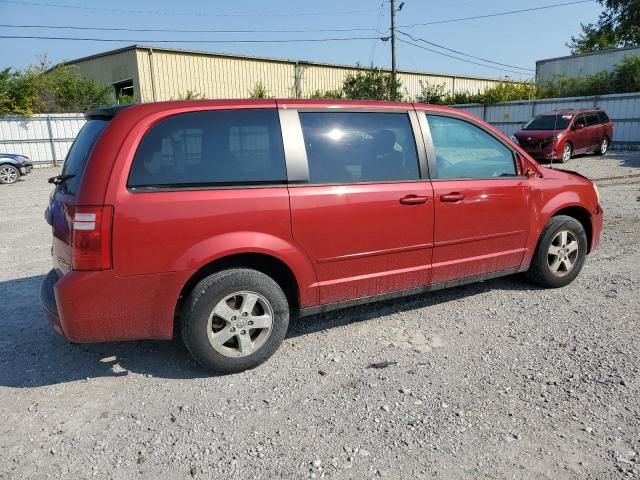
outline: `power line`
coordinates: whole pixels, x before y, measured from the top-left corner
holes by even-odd
[[[241,29],[182,29],[160,28],[137,28],[115,27],[92,27],[72,26],[50,25],[28,25],[6,24],[0,24],[0,27],[13,28],[33,28],[56,29],[62,29],[88,31],[113,31],[136,32],[176,33],[295,33],[318,32],[347,32],[366,31],[380,33],[377,29],[367,28],[324,29],[304,29],[282,30],[263,30]]]
[[[150,15],[189,16],[212,17],[287,17],[310,16],[348,15],[374,12],[376,10],[358,10],[336,11],[313,12],[291,13],[258,13],[250,14],[246,13],[238,14],[212,13],[203,12],[199,13],[174,11],[159,11],[131,10],[102,7],[97,7],[82,5],[73,5],[43,2],[8,0],[0,0],[1,3],[7,3],[24,6],[49,7],[73,9],[96,11],[103,11],[113,13],[120,13]]]
[[[591,3],[595,0],[577,0],[574,1],[549,5],[537,7],[533,7],[524,9],[499,12],[489,14],[466,17],[439,20],[435,21],[398,26],[401,28],[407,28],[448,23],[488,18],[507,15],[541,10],[585,3]]]
[[[448,54],[429,48],[422,45],[407,41],[402,39],[398,39],[398,41],[421,49],[444,56],[465,62],[496,70],[508,72],[523,75],[523,72],[511,70],[503,68],[496,67],[489,65],[483,64]]]
[[[375,30],[376,32],[381,33],[379,30],[380,28],[383,15],[383,10],[384,4],[386,0],[382,0],[381,3]],[[372,65],[375,51],[377,49],[378,41],[374,40],[372,43],[369,60],[369,65]]]
[[[427,40],[422,38],[415,37],[407,33],[400,31],[397,32],[408,37],[414,41],[418,41],[461,55],[483,61],[489,63],[512,68],[523,70],[531,72],[536,71],[533,69],[506,64],[468,54],[454,49],[449,48],[439,44]]]
[[[307,38],[297,39],[285,39],[263,40],[253,39],[231,40],[191,40],[143,39],[117,39],[95,38],[67,37],[42,36],[28,35],[0,35],[0,38],[11,39],[27,39],[50,40],[84,41],[103,42],[154,43],[217,43],[221,44],[240,43],[274,43],[319,42],[329,42],[367,40],[371,40],[379,37],[351,37],[329,38],[319,38],[311,39]]]

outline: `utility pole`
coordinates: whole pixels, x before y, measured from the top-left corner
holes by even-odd
[[[391,12],[391,31],[389,37],[383,37],[382,40],[390,40],[391,46],[391,51],[392,73],[391,77],[393,82],[392,93],[395,99],[398,93],[397,90],[397,75],[396,52],[396,29],[395,16],[397,12],[401,11],[404,5],[404,1],[401,1],[399,6],[396,10],[395,3],[396,5],[396,0],[390,0]]]
[[[396,73],[397,69],[396,64],[396,37],[395,16],[396,12],[395,5],[395,0],[390,0],[391,10],[391,51],[392,73],[392,77],[395,83],[396,77]]]

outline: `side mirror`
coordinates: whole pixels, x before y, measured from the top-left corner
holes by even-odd
[[[574,125],[574,130],[580,130],[584,128],[584,124],[580,123]]]

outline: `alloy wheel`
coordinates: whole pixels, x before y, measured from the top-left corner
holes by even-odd
[[[7,165],[0,168],[0,179],[3,183],[8,184],[15,183],[18,178],[18,173],[16,169],[11,166]]]
[[[550,272],[555,276],[559,277],[563,277],[571,273],[576,263],[579,252],[578,238],[574,232],[570,230],[562,230],[555,235],[549,246],[548,251],[547,260]]]
[[[258,293],[249,291],[239,291],[227,296],[218,302],[208,318],[207,332],[209,341],[214,350],[227,357],[242,357],[250,355],[262,347],[270,336],[274,317],[273,308],[268,300]]]
[[[605,154],[607,152],[608,148],[608,142],[607,138],[603,138],[602,142],[601,143],[600,152],[601,154]]]
[[[563,162],[568,162],[571,158],[572,149],[570,144],[565,144],[564,148],[563,149],[562,158]]]

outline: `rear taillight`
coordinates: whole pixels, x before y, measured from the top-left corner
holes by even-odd
[[[95,206],[90,207],[76,206],[73,213],[72,234],[72,264],[73,270],[104,270],[112,268],[111,253],[111,233],[113,214],[113,206]]]

